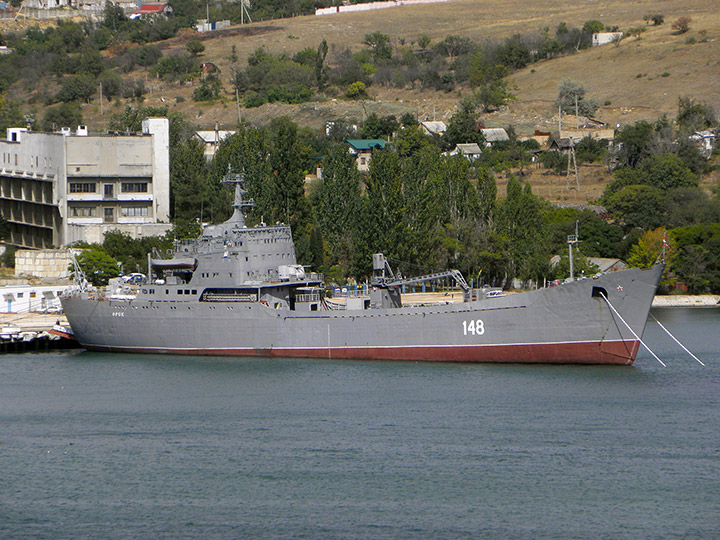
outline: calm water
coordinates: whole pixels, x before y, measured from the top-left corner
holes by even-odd
[[[645,339],[668,365],[665,369],[644,353],[633,367],[470,365],[199,358],[119,355],[67,352],[0,356],[0,538],[217,538],[306,539],[623,538],[720,538],[720,309],[664,309],[654,314],[708,365],[704,369],[663,336],[654,322],[648,323]]]

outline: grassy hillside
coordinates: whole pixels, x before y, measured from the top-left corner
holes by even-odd
[[[395,40],[415,41],[421,34],[428,34],[436,42],[452,33],[478,40],[505,38],[516,33],[535,32],[545,27],[553,31],[561,21],[578,27],[591,18],[625,29],[645,25],[648,30],[638,38],[626,38],[618,46],[608,45],[533,65],[510,76],[518,99],[507,110],[487,116],[486,125],[516,124],[521,132],[537,127],[555,126],[552,107],[560,79],[567,77],[582,83],[600,104],[611,102],[599,110],[598,117],[613,123],[622,123],[676,113],[678,96],[686,95],[709,103],[720,111],[720,3],[712,0],[689,0],[685,2],[608,0],[603,2],[580,2],[537,0],[508,3],[500,0],[458,0],[453,2],[320,17],[309,16],[235,27],[221,33],[201,36],[206,47],[203,57],[219,65],[224,82],[228,81],[234,68],[242,68],[248,55],[261,45],[271,52],[294,53],[308,46],[315,47],[325,37],[332,48],[349,47],[360,50],[364,34],[376,31],[387,33]],[[325,120],[337,117],[361,117],[366,113],[393,114],[412,111],[423,117],[449,118],[462,92],[449,93],[390,89],[371,87],[372,102],[362,103],[329,100],[293,106],[276,103],[239,112],[250,121],[264,123],[275,117],[288,114],[301,124],[320,126]],[[190,98],[192,87],[175,87],[156,80],[148,80],[152,92],[147,99],[147,104],[168,103],[187,114],[204,127],[237,123],[238,111],[230,93],[225,102],[212,105],[193,103]],[[692,17],[691,30],[686,34],[674,36],[669,24],[680,16]],[[183,50],[186,42],[198,36],[192,33],[162,43],[165,53]],[[655,27],[645,24],[642,17],[650,13],[664,13],[665,24]],[[98,107],[91,104],[85,114],[91,124],[102,125]],[[699,41],[703,30],[707,39],[705,43],[685,44],[690,36]],[[233,64],[229,58],[234,44],[239,60]],[[174,105],[176,96],[182,96],[187,101]]]
[[[176,38],[158,43],[165,55],[184,52],[187,41],[201,39],[206,48],[201,58],[218,65],[226,91],[219,101],[195,104],[190,96],[196,86],[163,82],[144,71],[133,71],[127,76],[144,80],[148,90],[145,105],[168,105],[171,111],[181,112],[201,128],[232,128],[240,118],[260,125],[285,114],[299,124],[320,128],[328,120],[343,118],[360,120],[370,113],[399,115],[411,111],[421,119],[449,119],[460,99],[471,91],[467,88],[450,92],[388,88],[369,86],[370,99],[362,102],[328,98],[298,105],[274,103],[251,109],[238,108],[229,82],[234,70],[245,68],[247,57],[260,46],[272,53],[284,52],[291,55],[307,47],[315,47],[325,38],[330,46],[329,63],[337,51],[344,48],[361,49],[364,35],[377,31],[390,35],[394,44],[414,42],[425,33],[436,43],[452,33],[480,42],[484,40],[502,40],[516,34],[538,33],[546,27],[551,35],[562,21],[577,28],[593,18],[626,31],[633,26],[647,28],[639,37],[628,37],[617,44],[583,50],[576,54],[534,64],[509,76],[516,99],[500,111],[483,115],[486,127],[513,125],[519,134],[531,134],[534,129],[557,130],[557,116],[553,105],[561,79],[570,78],[583,84],[601,106],[595,116],[613,125],[676,114],[679,95],[710,103],[720,114],[720,3],[716,0],[615,0],[593,1],[521,0],[513,3],[502,0],[457,0],[445,3],[319,17],[309,16],[250,24],[203,35],[188,30]],[[105,129],[110,115],[124,108],[124,102],[100,105],[97,99],[83,106],[84,121],[93,129]],[[538,193],[549,198],[568,198],[564,177],[540,176],[536,172],[531,180]],[[600,193],[605,179],[605,171],[586,167],[580,171],[584,193],[572,198],[593,199]],[[689,33],[674,35],[670,24],[680,16],[692,17]],[[650,27],[643,19],[644,15],[663,13],[665,24]],[[232,62],[233,46],[238,59]]]

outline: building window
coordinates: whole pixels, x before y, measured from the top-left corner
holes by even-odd
[[[114,188],[113,184],[105,184],[104,187],[104,196],[107,198],[112,198],[114,193]]]
[[[148,207],[121,207],[121,215],[126,217],[139,216],[148,216]]]
[[[131,182],[133,183],[127,182],[129,183],[122,183],[121,188],[122,192],[127,193],[146,193],[148,190],[148,186],[147,182]]]
[[[96,190],[96,183],[70,183],[69,185],[70,193],[94,193]]]
[[[106,207],[105,209],[104,207],[104,221],[107,222],[113,222],[114,220],[114,208],[110,207]]]
[[[96,217],[96,207],[70,207],[70,213],[71,217]]]

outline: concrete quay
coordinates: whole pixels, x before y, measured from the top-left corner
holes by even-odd
[[[653,307],[720,307],[720,295],[665,295],[661,296],[656,296],[653,301]]]

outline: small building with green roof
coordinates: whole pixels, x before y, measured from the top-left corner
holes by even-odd
[[[355,158],[357,169],[362,172],[367,172],[369,169],[369,165],[373,151],[385,149],[386,143],[385,139],[348,139],[345,141],[349,146],[349,152]]]

